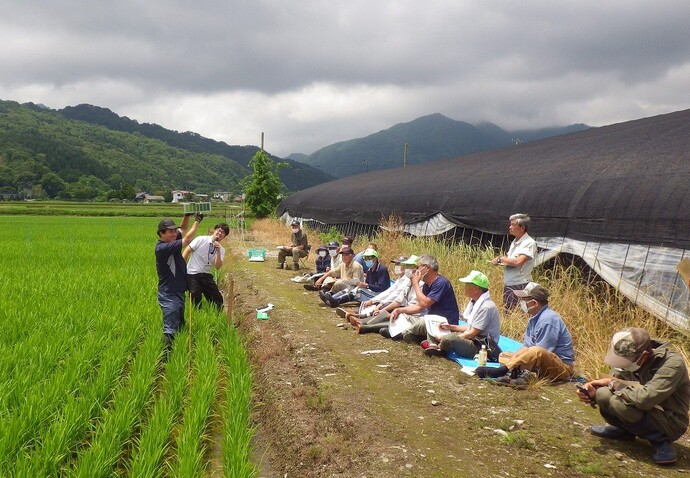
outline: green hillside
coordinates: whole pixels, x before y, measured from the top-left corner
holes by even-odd
[[[237,191],[239,181],[249,172],[238,163],[220,155],[190,152],[141,135],[114,131],[107,128],[67,119],[57,112],[31,104],[21,105],[15,102],[0,101],[0,192],[32,197],[55,197],[64,199],[103,200],[120,197],[131,199],[137,190],[168,195],[171,189],[185,189],[203,193],[218,191]]]
[[[477,126],[464,122],[451,119],[437,113],[415,119],[411,122],[398,124],[390,128],[365,137],[337,143],[318,150],[310,155],[291,155],[292,158],[302,161],[311,166],[320,168],[337,177],[346,177],[366,171],[385,169],[402,166],[404,155],[404,144],[408,143],[408,165],[456,157],[478,152],[510,146],[516,142],[524,142],[586,129],[587,125],[574,125],[563,128],[550,128],[541,130],[508,132],[491,123],[484,123]]]
[[[260,148],[256,146],[243,146],[231,145],[210,139],[193,132],[179,132],[167,129],[157,124],[141,123],[127,117],[122,117],[106,108],[86,104],[82,104],[74,107],[70,106],[58,111],[65,117],[103,126],[113,130],[139,134],[152,139],[160,140],[171,146],[198,153],[205,153],[223,156],[236,162],[246,168],[250,160]],[[287,167],[281,169],[280,176],[288,191],[294,191],[306,188],[332,180],[334,177],[320,170],[291,159],[282,159],[268,154],[273,161],[287,163]]]

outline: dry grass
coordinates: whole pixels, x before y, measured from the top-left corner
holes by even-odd
[[[654,337],[673,341],[674,347],[684,355],[687,361],[690,348],[688,337],[632,303],[605,283],[586,283],[578,267],[556,265],[549,268],[536,268],[533,273],[534,279],[550,291],[550,307],[562,316],[572,335],[575,346],[577,371],[590,378],[596,378],[608,372],[608,368],[602,361],[613,333],[622,328],[632,326],[646,328]],[[430,253],[438,259],[441,273],[456,284],[458,279],[472,270],[483,271],[489,278],[493,299],[502,311],[503,268],[493,266],[488,262],[496,255],[492,249],[481,249],[463,244],[449,244],[430,238],[409,237],[395,230],[400,221],[392,218],[382,224],[389,230],[382,230],[373,238],[361,237],[355,238],[354,250],[359,250],[370,240],[377,244],[382,262],[389,264],[390,259],[403,255]],[[269,244],[282,244],[289,240],[289,228],[275,219],[257,220],[252,227],[252,232],[256,240]],[[508,314],[502,314],[502,334],[521,341],[528,317],[517,310]],[[461,309],[467,301],[460,286],[455,289]],[[310,244],[319,243],[319,232],[307,230]]]

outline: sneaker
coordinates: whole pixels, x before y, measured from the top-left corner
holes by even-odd
[[[426,350],[427,349],[432,345],[428,340],[423,340],[420,344],[422,348]]]
[[[343,318],[347,318],[349,311],[341,307],[339,307],[335,309],[336,314],[340,317]]]
[[[477,377],[482,378],[497,378],[505,376],[509,372],[508,368],[503,365],[499,367],[494,367],[478,366],[474,372]]]
[[[591,434],[601,438],[614,439],[626,441],[631,441],[635,440],[635,435],[615,426],[609,425],[602,426],[591,426],[590,431]]]
[[[660,465],[672,465],[676,463],[676,455],[672,445],[670,441],[664,441],[662,442],[650,442],[654,450],[653,459],[654,463]]]
[[[438,346],[431,345],[429,346],[423,350],[424,355],[428,357],[432,357],[436,356],[441,357],[445,357],[446,353],[439,348]]]

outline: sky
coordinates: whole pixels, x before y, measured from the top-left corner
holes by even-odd
[[[298,152],[307,154],[335,142],[362,137],[434,112],[471,124],[490,121],[507,130],[585,123],[600,126],[690,108],[690,1],[582,1],[338,0],[199,0],[119,0],[108,3],[90,0],[0,1],[0,99],[44,104],[55,109],[86,103],[108,108],[120,115],[179,131],[190,131],[234,145],[260,145],[261,132],[265,133],[265,150],[282,157]]]

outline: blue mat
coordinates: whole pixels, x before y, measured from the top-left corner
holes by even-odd
[[[465,358],[459,356],[454,352],[448,352],[447,358],[457,363],[464,368],[474,370],[478,365],[477,360]],[[498,344],[503,352],[515,352],[522,347],[522,343],[501,335]],[[501,365],[497,362],[488,362],[486,366],[496,368]],[[466,325],[466,323],[460,320],[459,325]]]

